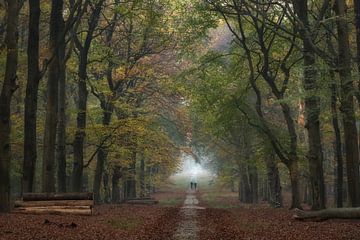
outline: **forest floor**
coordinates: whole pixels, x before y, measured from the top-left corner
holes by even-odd
[[[320,222],[306,222],[294,220],[292,211],[285,209],[271,209],[264,204],[252,205],[239,204],[236,193],[226,191],[206,189],[196,193],[187,192],[168,188],[153,195],[159,200],[159,204],[154,206],[110,205],[96,206],[94,215],[89,217],[83,216],[26,215],[22,214],[12,214],[0,215],[0,240],[25,239],[109,239],[113,240],[120,239],[128,240],[137,239],[172,239],[176,240],[193,239],[203,240],[208,239],[218,240],[223,239],[270,240],[275,239],[279,240],[284,239],[323,239],[356,240],[360,239],[360,220],[331,220]]]

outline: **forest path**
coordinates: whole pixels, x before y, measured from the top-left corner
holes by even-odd
[[[174,235],[174,239],[177,240],[194,240],[198,239],[199,226],[197,218],[198,212],[200,210],[206,209],[203,207],[197,206],[199,205],[199,201],[196,197],[196,192],[192,190],[188,190],[187,193],[185,201],[180,213],[182,217],[182,219]]]

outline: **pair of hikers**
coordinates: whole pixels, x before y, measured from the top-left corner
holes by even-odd
[[[192,181],[191,180],[190,187],[191,185],[191,190],[194,190],[192,189],[196,190],[197,188],[197,183]]]

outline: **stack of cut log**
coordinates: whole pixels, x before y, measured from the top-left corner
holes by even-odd
[[[94,203],[93,197],[93,193],[27,193],[23,195],[23,199],[19,201],[15,201],[14,212],[18,213],[41,214],[56,214],[60,215],[65,214],[88,215],[92,215],[92,210]]]
[[[127,199],[125,202],[129,204],[133,204],[148,205],[153,205],[158,203],[158,201],[152,198],[146,197],[142,197],[144,198],[139,198]]]

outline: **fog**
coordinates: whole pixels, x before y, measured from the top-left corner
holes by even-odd
[[[209,182],[214,178],[214,174],[205,167],[206,163],[206,158],[203,158],[201,163],[195,161],[195,159],[190,155],[183,153],[181,164],[179,171],[172,176],[171,179],[176,182],[178,183],[180,182],[186,184],[191,182],[198,182],[196,183],[202,182],[202,184]]]

